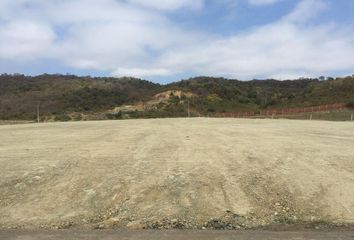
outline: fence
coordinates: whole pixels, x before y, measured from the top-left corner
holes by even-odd
[[[215,117],[235,118],[244,118],[256,116],[268,116],[289,115],[293,115],[303,113],[307,113],[324,112],[329,111],[342,110],[346,108],[346,105],[341,103],[337,103],[335,104],[330,104],[317,106],[298,108],[275,109],[270,109],[264,110],[257,112],[233,112],[217,113]]]

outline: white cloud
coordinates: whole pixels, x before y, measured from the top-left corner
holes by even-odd
[[[38,52],[45,52],[47,57],[53,58],[75,68],[113,71],[119,67],[130,68],[142,67],[140,63],[151,61],[149,54],[154,51],[158,52],[186,41],[194,41],[186,33],[173,24],[162,14],[137,8],[132,5],[114,0],[103,0],[99,1],[93,0],[62,0],[55,4],[42,0],[23,0],[13,5],[11,1],[4,0],[3,5],[8,7],[5,24],[0,25],[0,29],[5,29],[7,33],[11,32],[12,38],[6,37],[1,40],[3,51],[0,52],[0,58],[11,56],[20,58],[29,55],[33,58],[40,58],[44,56]],[[18,16],[24,17],[23,24],[14,24]],[[29,27],[26,21],[35,21],[38,26]],[[49,26],[45,29],[43,22]],[[29,6],[31,11],[27,10]],[[29,39],[31,35],[33,40]]]
[[[261,6],[265,5],[269,5],[274,4],[285,0],[248,0],[248,2],[252,5]]]
[[[0,29],[0,57],[7,59],[17,59],[20,61],[30,60],[37,57],[46,55],[46,52],[53,46],[51,46],[55,38],[55,35],[50,27],[44,24],[39,23],[35,22],[15,21],[2,26]]]
[[[304,22],[309,20],[310,19],[317,17],[319,13],[323,12],[327,7],[327,3],[321,0],[307,0],[305,1],[301,1],[292,12],[288,15],[284,17],[285,22],[286,21],[293,22]]]
[[[181,71],[186,68],[191,69],[198,74],[223,76],[239,78],[274,77],[284,78],[288,77],[317,76],[341,70],[354,69],[354,60],[351,56],[354,52],[354,33],[353,29],[338,26],[334,24],[330,25],[311,25],[303,24],[305,20],[315,17],[323,11],[326,5],[322,1],[304,0],[288,15],[276,22],[256,28],[251,31],[225,38],[204,40],[202,44],[181,49],[170,51],[160,58],[160,64],[166,68],[178,66]],[[295,16],[302,16],[302,20],[298,22]]]
[[[128,2],[146,7],[149,7],[161,10],[169,10],[169,11],[178,9],[183,8],[202,9],[204,3],[203,0],[128,0]]]
[[[132,0],[127,1],[119,0],[64,0],[58,1],[36,0],[0,0],[0,61],[27,62],[29,66],[35,59],[50,59],[76,69],[107,71],[116,76],[126,75],[152,79],[157,76],[169,76],[184,73],[192,73],[203,75],[213,75],[246,79],[255,77],[310,76],[324,75],[336,71],[348,71],[354,69],[354,29],[334,24],[330,25],[305,24],[326,9],[326,4],[319,0],[302,0],[291,13],[268,25],[260,26],[244,32],[225,37],[186,29],[168,18],[168,12],[182,8],[196,9],[199,5],[192,1],[164,1],[152,0],[148,1]]]
[[[117,77],[128,76],[132,77],[143,78],[157,76],[167,76],[173,74],[169,69],[159,68],[149,68],[143,69],[145,68],[119,68],[113,72],[112,75]]]
[[[185,62],[192,63],[195,69],[200,73],[215,75],[221,75],[240,78],[252,78],[260,75],[270,77],[276,75],[280,76],[289,74],[301,76],[308,75],[318,75],[333,71],[340,69],[349,69],[354,67],[354,60],[350,59],[350,55],[354,53],[353,36],[349,37],[344,33],[336,32],[335,28],[331,27],[313,28],[304,29],[288,24],[279,23],[261,28],[245,35],[237,36],[227,39],[221,39],[210,44],[200,46],[191,54],[190,50],[185,53],[174,53],[173,60],[171,66],[177,65],[181,66]],[[334,32],[337,36],[331,36]]]

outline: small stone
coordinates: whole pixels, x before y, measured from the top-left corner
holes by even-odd
[[[147,227],[147,226],[139,221],[131,221],[133,222],[129,222],[126,226],[128,228],[132,230],[139,230],[146,229]]]
[[[17,183],[15,186],[15,188],[22,189],[26,187],[26,184],[24,183]]]
[[[104,223],[104,227],[109,228],[111,228],[115,226],[119,223],[119,218],[111,218],[107,219],[106,221],[104,221],[103,225]]]
[[[40,176],[34,176],[33,179],[38,180],[42,179],[41,178]]]

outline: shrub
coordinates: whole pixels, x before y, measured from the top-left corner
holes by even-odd
[[[352,109],[354,109],[354,102],[350,102],[346,104],[346,107]]]
[[[74,121],[81,121],[82,119],[82,115],[78,113],[79,114],[74,114],[72,117]]]
[[[68,115],[64,113],[62,113],[60,114],[55,116],[54,120],[57,121],[70,121],[71,119],[72,118]]]
[[[120,111],[117,113],[108,113],[106,114],[106,118],[110,120],[121,119],[122,119],[122,112]]]

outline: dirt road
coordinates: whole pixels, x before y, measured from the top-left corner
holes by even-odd
[[[318,222],[323,225],[330,223],[354,223],[354,122],[335,122],[275,120],[197,119],[160,119],[156,120],[137,120],[33,124],[0,126],[0,228],[23,228],[27,229],[50,228],[116,228],[127,227],[131,229],[147,228],[152,229],[170,228],[189,229],[237,229],[276,224],[293,224],[307,222]]]

